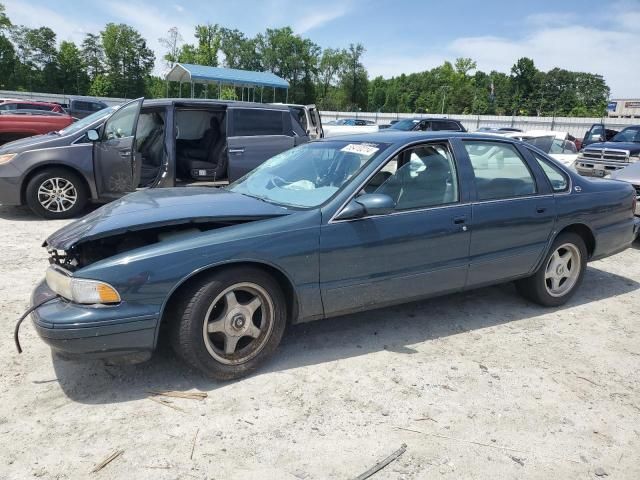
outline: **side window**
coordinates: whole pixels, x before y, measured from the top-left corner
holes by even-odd
[[[369,182],[360,193],[379,193],[389,195],[395,202],[398,211],[443,205],[458,202],[459,198],[457,174],[452,154],[447,144],[428,144],[406,150],[402,152],[388,162]]]
[[[241,136],[278,135],[283,135],[283,114],[281,110],[253,109],[234,109],[234,136]]]
[[[458,126],[455,122],[443,120],[437,120],[432,122],[433,127],[432,127],[434,131],[458,131],[460,130]]]
[[[0,110],[6,111],[11,110],[15,110],[16,108],[16,104],[7,103],[7,104],[0,105]]]
[[[118,110],[107,120],[105,124],[103,137],[107,139],[131,137],[134,135],[138,113],[140,106],[140,102],[133,102],[124,106]]]
[[[75,110],[82,111],[89,111],[89,104],[88,102],[80,101],[75,101],[73,105],[73,107]]]
[[[470,159],[475,175],[478,200],[490,200],[512,198],[529,195],[536,193],[536,183],[524,160],[513,145],[505,143],[478,141],[465,141],[464,145]]]
[[[546,159],[541,156],[537,153],[531,150],[532,154],[546,175],[550,182],[554,192],[564,192],[568,190],[569,182],[566,174],[559,168]]]

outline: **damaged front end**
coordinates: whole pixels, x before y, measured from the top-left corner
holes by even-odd
[[[66,249],[57,249],[46,241],[44,245],[48,251],[50,264],[60,266],[71,273],[101,260],[136,249],[157,243],[191,237],[207,231],[228,227],[256,220],[257,219],[237,219],[224,221],[202,221],[192,220],[187,223],[156,226],[150,226],[140,230],[136,229],[97,238],[81,239]]]

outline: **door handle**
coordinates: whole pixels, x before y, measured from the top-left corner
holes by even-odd
[[[229,149],[229,153],[233,154],[244,153],[245,149],[246,148],[243,147],[239,148]]]
[[[460,216],[458,217],[454,217],[453,219],[453,223],[456,224],[463,224],[466,222],[467,218],[466,216]]]
[[[536,207],[536,212],[540,214],[544,213],[547,209],[546,207]]]
[[[131,150],[127,150],[125,151],[121,151],[120,154],[121,157],[127,157],[131,155]]]

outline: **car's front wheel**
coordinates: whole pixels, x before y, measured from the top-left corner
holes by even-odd
[[[85,183],[78,175],[63,168],[50,168],[38,173],[30,179],[25,192],[27,204],[35,214],[47,219],[65,219],[74,217],[82,212],[88,200],[88,192]]]
[[[575,292],[582,281],[586,266],[588,253],[583,239],[578,234],[568,232],[560,235],[554,241],[550,250],[541,266],[533,276],[517,281],[516,286],[520,294],[529,299],[544,306],[558,306],[566,303]]]
[[[272,354],[280,342],[286,325],[287,313],[285,298],[278,283],[271,275],[257,268],[240,267],[224,269],[199,279],[181,291],[179,299],[173,307],[171,314],[173,323],[172,344],[177,354],[191,366],[218,380],[228,380],[241,377],[253,371]]]

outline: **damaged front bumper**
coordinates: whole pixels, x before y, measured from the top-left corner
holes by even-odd
[[[154,349],[159,315],[151,311],[148,306],[123,303],[112,306],[91,306],[75,304],[61,298],[56,298],[36,309],[31,315],[37,333],[53,350],[68,356],[107,357],[115,357],[144,352],[150,352]],[[56,295],[43,280],[32,293],[31,304],[36,305],[49,298],[53,299]]]

